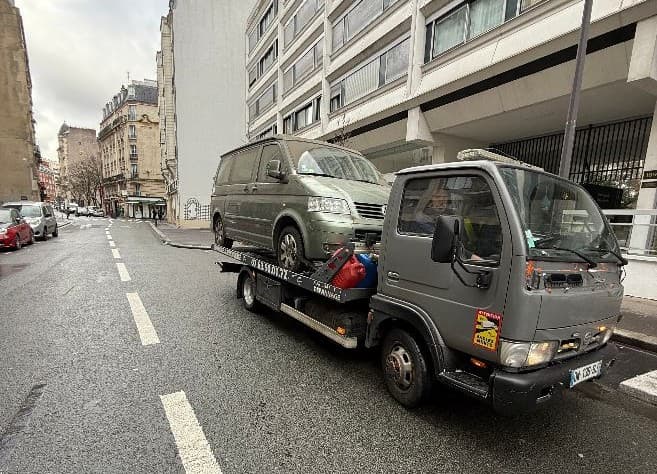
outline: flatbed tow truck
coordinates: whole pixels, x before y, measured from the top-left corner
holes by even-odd
[[[415,407],[425,401],[436,381],[492,405],[499,412],[510,414],[532,411],[562,390],[601,376],[614,361],[618,350],[609,340],[620,318],[623,260],[612,230],[593,199],[578,185],[525,164],[482,150],[467,150],[459,154],[460,162],[404,169],[398,173],[390,195],[380,243],[367,242],[365,249],[378,257],[378,280],[376,288],[341,289],[330,282],[356,249],[348,243],[326,263],[308,272],[296,273],[279,266],[271,253],[248,247],[230,249],[214,245],[222,272],[237,273],[237,296],[251,312],[263,307],[288,315],[347,349],[380,347],[385,384],[393,397],[405,407]]]

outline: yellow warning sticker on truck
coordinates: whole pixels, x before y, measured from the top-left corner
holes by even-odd
[[[481,347],[491,351],[496,351],[498,344],[502,321],[502,314],[494,313],[479,309],[476,312],[474,332],[472,341],[473,345]]]

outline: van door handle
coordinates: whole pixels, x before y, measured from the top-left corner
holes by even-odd
[[[246,192],[250,191],[249,190],[249,186],[247,185],[246,185],[243,187],[243,191]]]
[[[253,192],[257,191],[258,188],[257,185],[253,185],[251,188],[252,193]]]
[[[399,281],[399,274],[396,272],[389,271],[387,274],[388,279],[392,281]]]

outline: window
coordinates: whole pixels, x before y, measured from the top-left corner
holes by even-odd
[[[249,106],[249,120],[253,120],[260,115],[270,106],[276,102],[276,83],[271,86],[251,104]]]
[[[249,88],[255,83],[258,78],[258,69],[257,65],[254,65],[248,73],[249,83]]]
[[[128,138],[131,139],[136,139],[136,125],[130,124],[128,128]]]
[[[254,135],[253,140],[257,140],[273,136],[277,133],[277,124],[275,123],[269,127],[262,131]]]
[[[136,196],[140,196],[141,194],[141,184],[137,183],[135,183],[135,194]]]
[[[130,99],[134,99],[135,97],[135,88],[133,85],[129,85],[131,86],[128,86],[128,98]]]
[[[453,216],[463,218],[463,228],[460,234],[461,246],[458,250],[461,257],[474,263],[478,260],[485,260],[488,265],[492,261],[499,264],[502,247],[502,237],[501,226],[492,192],[486,180],[479,176],[450,176],[448,177],[412,179],[406,184],[400,208],[398,227],[400,233],[429,237],[433,235],[437,218],[441,216]]]
[[[138,177],[138,166],[136,163],[132,163],[131,166],[131,176],[133,179]]]
[[[321,118],[321,96],[319,96],[287,116],[283,119],[283,133],[290,134],[295,132],[307,126],[319,121]]]
[[[295,14],[284,27],[284,47],[287,48],[294,40],[301,33],[314,17],[319,10],[324,6],[324,0],[306,0],[300,7]]]
[[[407,73],[409,52],[409,40],[405,39],[374,59],[370,61],[335,84],[331,86],[330,108],[332,112],[353,102],[371,93],[380,87],[401,77]]]
[[[322,65],[323,57],[323,38],[321,38],[315,45],[298,59],[297,62],[284,73],[283,78],[284,92],[287,92],[300,82],[301,79],[308,74]]]
[[[259,148],[255,147],[241,152],[235,155],[231,159],[233,162],[231,167],[230,176],[230,184],[242,184],[251,182],[254,168],[257,161]]]
[[[498,26],[544,0],[474,0],[466,2],[451,12],[438,18],[427,25],[425,53],[425,62],[428,62],[443,53],[463,43]]]
[[[131,158],[136,158],[137,156],[137,145],[135,144],[131,144],[130,147],[130,152]]]
[[[265,34],[273,23],[278,12],[278,0],[274,0],[266,9],[257,24],[248,35],[248,43],[249,53],[251,53],[259,41]]]
[[[133,120],[131,121],[137,120],[137,110],[135,105],[129,105],[128,114],[128,120]]]
[[[218,175],[216,180],[217,184],[227,184],[229,181],[229,176],[231,171],[232,157],[228,156],[226,157],[222,157],[221,160]]]
[[[267,175],[267,164],[272,160],[277,160],[281,161],[281,168],[283,168],[284,163],[279,145],[274,144],[268,144],[263,146],[257,179],[257,182],[264,183],[268,182],[273,183],[278,182],[278,180]]]
[[[261,77],[274,63],[277,58],[277,41],[274,41],[272,44],[263,55],[259,61],[258,66],[258,77]]]
[[[372,22],[398,0],[362,0],[354,5],[350,10],[333,25],[333,51],[335,51],[344,45],[366,26]]]

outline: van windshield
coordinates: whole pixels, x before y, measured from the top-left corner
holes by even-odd
[[[328,147],[306,142],[289,141],[288,146],[293,160],[296,164],[296,170],[298,174],[305,175],[325,176],[342,179],[367,182],[377,184],[383,184],[382,175],[370,161],[359,155],[336,148]]]
[[[616,239],[609,225],[601,214],[595,202],[583,188],[568,181],[543,173],[511,167],[500,167],[501,175],[507,186],[523,228],[530,258],[553,257],[569,261],[580,261],[585,257],[594,261],[619,261],[620,250]]]

